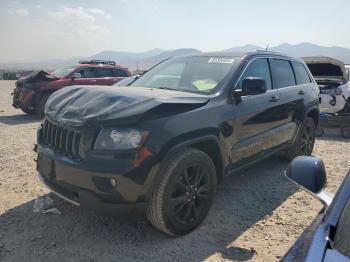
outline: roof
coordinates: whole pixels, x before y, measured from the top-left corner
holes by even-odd
[[[109,68],[126,69],[128,68],[124,67],[123,67],[119,65],[114,65],[98,64],[79,64],[71,66],[74,67],[78,68],[87,67],[96,67]]]
[[[243,52],[233,52],[229,51],[209,52],[205,52],[197,54],[190,54],[182,56],[180,57],[186,57],[203,56],[208,57],[212,56],[225,57],[248,57],[258,55],[269,55],[278,56],[282,57],[299,61],[303,61],[302,59],[288,55],[283,53],[270,51],[260,50],[251,50],[253,51]]]

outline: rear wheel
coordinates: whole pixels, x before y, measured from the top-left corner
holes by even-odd
[[[50,93],[46,93],[42,95],[37,99],[37,101],[35,106],[35,110],[37,114],[40,118],[43,118],[44,116],[44,111],[46,103],[50,95]]]
[[[195,229],[205,218],[211,206],[216,186],[216,173],[214,165],[209,156],[203,152],[195,149],[188,148],[179,151],[172,157],[165,162],[161,181],[158,187],[153,194],[147,208],[147,217],[151,224],[160,230],[170,235],[183,235]]]
[[[288,160],[291,160],[297,156],[302,155],[308,156],[312,153],[315,141],[316,131],[316,127],[315,123],[313,119],[309,117],[306,117],[303,127],[298,136],[298,137],[292,146],[286,153],[285,155]]]

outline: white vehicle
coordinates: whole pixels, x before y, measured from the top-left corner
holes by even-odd
[[[338,60],[332,58],[319,56],[320,57],[304,57],[303,59],[309,68],[320,89],[320,111],[326,113],[337,114],[350,113],[350,72],[350,65],[344,65],[344,63]]]

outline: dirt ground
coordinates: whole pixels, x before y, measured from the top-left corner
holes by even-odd
[[[10,94],[14,86],[14,81],[0,81],[0,261],[204,261],[223,261],[227,260],[240,261],[278,261],[322,208],[320,203],[288,181],[282,174],[288,163],[278,157],[273,157],[225,180],[218,188],[214,203],[208,216],[202,225],[195,231],[183,237],[171,238],[159,232],[145,221],[129,223],[113,218],[101,217],[90,211],[75,207],[53,196],[54,201],[53,206],[61,211],[62,215],[33,213],[33,204],[36,197],[50,193],[40,182],[36,175],[33,148],[36,138],[36,130],[41,121],[35,117],[23,114],[20,110],[12,108]],[[325,162],[328,172],[328,191],[335,192],[350,166],[350,140],[329,136],[317,140],[314,155],[321,157]]]

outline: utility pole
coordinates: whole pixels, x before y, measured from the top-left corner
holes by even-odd
[[[268,51],[269,45],[267,44],[265,51]]]

